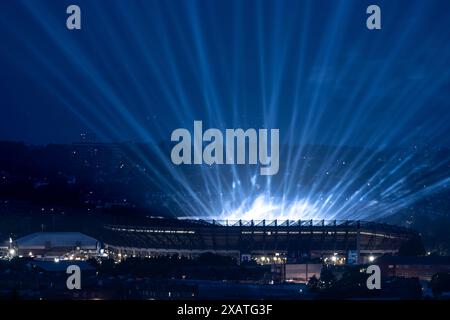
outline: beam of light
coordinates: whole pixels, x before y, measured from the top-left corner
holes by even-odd
[[[430,195],[448,190],[449,178],[448,156],[438,161],[423,160],[413,151],[397,150],[415,138],[409,128],[428,107],[428,103],[448,86],[450,75],[440,69],[448,64],[446,35],[431,35],[414,51],[407,49],[416,46],[416,35],[438,7],[425,1],[408,5],[404,12],[402,3],[389,4],[389,9],[400,11],[402,31],[393,36],[392,25],[396,26],[398,16],[388,15],[384,21],[389,32],[361,33],[353,40],[354,17],[360,9],[349,2],[335,1],[325,2],[307,1],[292,3],[281,1],[212,2],[207,4],[195,0],[183,2],[132,2],[129,6],[120,1],[112,1],[107,11],[97,4],[82,6],[92,16],[98,17],[99,31],[91,23],[82,44],[75,35],[56,27],[61,22],[40,3],[19,2],[55,49],[89,87],[73,91],[74,83],[46,55],[46,49],[12,30],[38,67],[47,71],[42,87],[56,97],[58,102],[102,139],[113,141],[128,140],[129,135],[147,143],[146,150],[130,147],[137,165],[145,167],[149,187],[158,187],[170,200],[169,211],[176,216],[201,216],[225,219],[380,219],[399,212]],[[283,169],[276,177],[257,176],[258,168],[234,166],[226,169],[206,166],[190,168],[175,167],[171,164],[166,150],[159,148],[160,141],[167,142],[171,129],[190,126],[194,120],[203,120],[209,127],[281,127],[287,151],[282,153]],[[421,128],[426,128],[431,141],[448,133],[445,116],[441,119],[420,119]],[[411,79],[411,71],[402,74],[402,62],[410,68],[418,61],[423,69],[425,80]],[[42,78],[41,74],[19,59],[7,56],[36,81]],[[323,153],[310,151],[307,146],[324,144],[334,145]],[[436,29],[450,30],[448,20],[436,19]],[[69,95],[51,91],[54,82]],[[363,139],[363,147],[355,153],[343,146],[360,146]],[[151,115],[148,122],[142,120],[142,113]],[[324,3],[334,10],[321,10]],[[371,132],[361,139],[360,131]],[[380,113],[391,115],[377,118]]]
[[[255,198],[244,200],[238,208],[229,207],[229,203],[224,203],[223,210],[217,218],[217,216],[211,217],[220,220],[257,220],[270,219],[274,217],[281,220],[310,220],[323,219],[323,218],[317,208],[304,199],[300,200],[295,200],[288,204],[284,204],[280,199],[276,199],[267,195],[260,195]]]

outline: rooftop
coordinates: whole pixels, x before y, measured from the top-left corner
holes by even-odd
[[[60,247],[78,247],[86,249],[96,249],[98,241],[91,237],[79,232],[38,232],[23,237],[15,240],[15,244],[19,249],[23,249],[27,248],[32,249],[42,249]]]

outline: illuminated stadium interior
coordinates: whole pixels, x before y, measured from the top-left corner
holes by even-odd
[[[414,236],[415,232],[406,228],[373,222],[334,220],[206,220],[152,219],[147,226],[115,225],[105,225],[102,238],[109,249],[120,257],[133,256],[152,256],[177,254],[181,256],[193,257],[208,252],[233,256],[240,260],[254,259],[260,262],[294,262],[314,258],[329,259],[333,262],[339,261],[343,263],[353,255],[358,258],[353,262],[366,262],[378,256],[388,253],[396,253],[402,244]]]

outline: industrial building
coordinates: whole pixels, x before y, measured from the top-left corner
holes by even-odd
[[[383,275],[389,277],[417,278],[426,281],[430,281],[433,276],[438,273],[450,273],[450,256],[431,256],[409,257],[389,256],[385,256],[376,260],[376,264],[380,266]]]
[[[17,256],[26,256],[33,257],[45,260],[53,260],[57,261],[62,260],[84,260],[97,255],[100,249],[100,245],[98,240],[84,234],[77,232],[38,232],[13,240],[11,239],[8,253],[10,257]]]

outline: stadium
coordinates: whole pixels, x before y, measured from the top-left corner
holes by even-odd
[[[134,256],[140,256],[151,257],[163,255],[175,255],[193,257],[208,252],[236,257],[239,261],[254,260],[260,263],[274,263],[299,262],[305,259],[311,259],[320,258],[324,260],[330,259],[333,263],[362,263],[369,262],[384,254],[396,254],[404,242],[413,238],[417,233],[411,229],[380,223],[359,221],[319,220],[298,221],[288,220],[250,220],[250,221],[170,219],[150,219],[146,226],[118,225],[105,225],[101,236],[106,248],[118,258]]]

